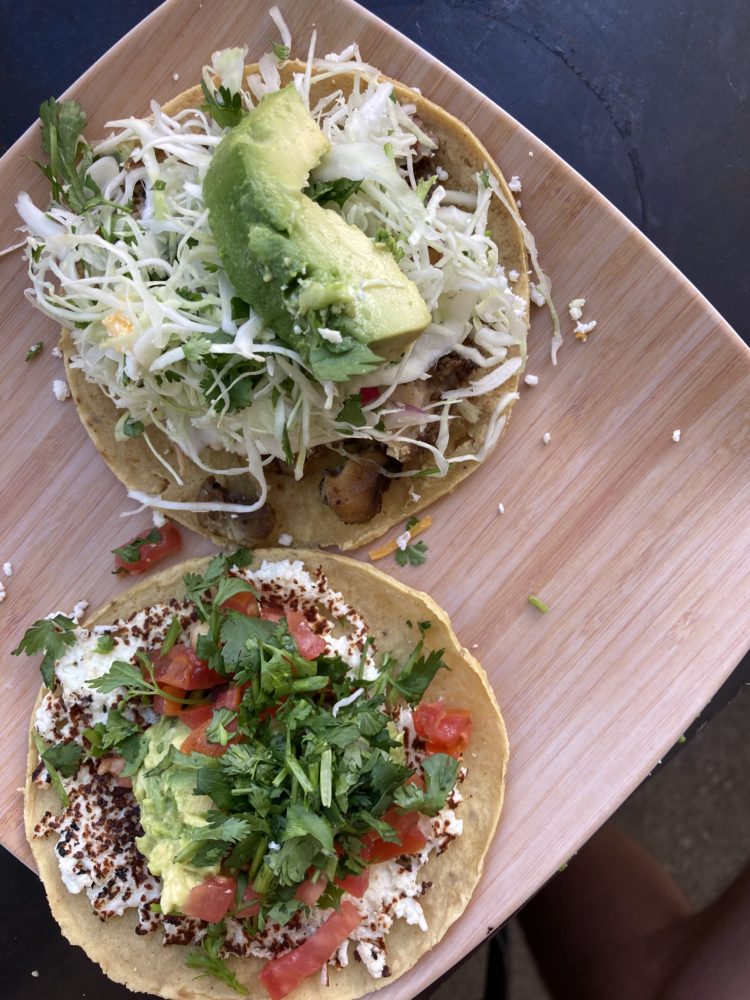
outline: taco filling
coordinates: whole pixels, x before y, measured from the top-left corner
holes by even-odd
[[[87,895],[94,913],[104,922],[136,910],[135,934],[160,936],[163,944],[188,946],[187,966],[244,993],[230,957],[263,959],[259,980],[274,1000],[284,997],[305,979],[360,962],[374,979],[389,977],[388,935],[395,922],[429,929],[420,900],[432,887],[420,870],[463,834],[460,787],[468,772],[462,756],[471,738],[472,718],[464,707],[428,698],[432,678],[446,667],[442,650],[428,649],[430,621],[402,625],[414,634],[411,654],[397,657],[376,646],[364,617],[330,586],[322,568],[308,570],[302,561],[264,561],[253,571],[248,554],[240,550],[184,576],[185,597],[153,605],[112,623],[84,629],[62,614],[34,623],[15,652],[45,651],[43,673],[47,687],[35,715],[31,734],[39,756],[32,782],[58,790],[62,808],[45,812],[33,827],[33,839],[56,837],[55,855],[67,892]]]
[[[251,543],[284,531],[301,540],[350,546],[385,509],[391,524],[402,517],[415,476],[447,485],[485,459],[503,433],[525,360],[529,285],[524,240],[531,241],[501,174],[469,131],[419,94],[381,76],[354,47],[320,58],[289,62],[288,40],[247,72],[243,48],[215,52],[198,88],[162,107],[153,101],[150,117],[109,121],[110,137],[93,145],[84,140],[85,114],[74,102],[43,104],[40,114],[53,201],[44,213],[23,193],[17,203],[28,233],[30,300],[62,325],[73,396],[99,448],[138,501],[168,509],[213,538]],[[288,483],[306,483],[306,508],[297,520],[286,496]],[[440,493],[432,484],[418,494],[415,511]],[[321,510],[311,535],[309,508],[317,503]]]

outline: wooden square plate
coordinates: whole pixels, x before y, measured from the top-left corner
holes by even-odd
[[[505,810],[480,888],[464,917],[416,968],[380,993],[384,1000],[414,996],[514,912],[609,816],[692,721],[746,650],[750,568],[750,354],[737,336],[687,280],[612,205],[514,119],[420,48],[349,0],[306,1],[284,6],[298,55],[305,51],[313,22],[321,54],[358,40],[366,59],[445,106],[479,135],[507,175],[524,174],[524,215],[538,243],[567,334],[557,369],[549,363],[549,315],[533,317],[528,370],[539,375],[538,387],[525,388],[506,439],[469,482],[434,507],[427,563],[420,568],[385,566],[403,581],[430,592],[450,613],[461,639],[475,650],[494,683],[508,725],[512,754]],[[56,328],[24,300],[25,268],[19,252],[0,257],[2,527],[0,558],[15,565],[1,613],[3,720],[0,736],[0,841],[21,860],[31,863],[21,819],[28,721],[40,678],[35,667],[7,655],[31,620],[84,598],[96,607],[123,587],[111,573],[111,549],[150,519],[122,522],[117,514],[131,504],[90,443],[71,402],[57,402],[50,385],[63,371],[48,350],[30,366],[22,360],[31,343],[55,343]],[[175,0],[160,7],[91,68],[69,91],[89,113],[88,135],[96,137],[107,119],[146,112],[152,97],[162,101],[199,80],[200,68],[216,48],[247,43],[251,57],[265,51],[274,33],[264,0]],[[15,193],[26,189],[37,202],[46,198],[46,182],[28,158],[40,157],[38,128],[31,128],[0,161],[0,248],[18,241]],[[574,340],[564,304],[582,294],[598,327],[585,345]],[[190,536],[185,556],[210,551],[207,542]],[[529,594],[539,594],[552,609],[544,616],[527,603]]]

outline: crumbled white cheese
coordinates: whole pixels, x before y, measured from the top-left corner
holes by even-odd
[[[672,441],[677,442],[679,442],[681,438],[681,429],[677,429],[672,432]]]
[[[508,185],[509,190],[515,193],[520,193],[522,190],[522,183],[520,179],[517,175],[513,175]]]
[[[154,526],[158,529],[164,527],[166,523],[166,518],[164,514],[158,509],[154,508],[152,512],[152,522]]]
[[[175,72],[172,77],[175,82],[179,80],[179,73]]]
[[[597,320],[591,320],[590,322],[584,323],[580,321],[576,323],[574,330],[577,339],[581,339],[585,340],[590,332],[597,326]]]
[[[72,617],[77,623],[81,620],[89,606],[89,602],[85,600],[78,601],[73,609]]]
[[[577,298],[570,301],[568,308],[570,318],[574,321],[580,320],[582,316],[582,311],[586,301],[585,298]]]
[[[52,389],[55,396],[58,401],[63,401],[70,398],[70,390],[66,381],[58,379],[52,381]]]
[[[507,276],[509,281],[514,282],[518,282],[520,275],[519,271],[515,269],[510,269]]]
[[[531,374],[526,374],[524,378],[525,383],[530,386],[536,386],[539,381],[539,377],[535,375]]]
[[[498,511],[500,514],[504,514],[505,510],[504,505],[501,501],[499,504],[498,502]]]
[[[397,546],[401,551],[405,550],[410,541],[411,537],[411,533],[407,530],[398,536],[395,541]]]
[[[543,434],[542,440],[545,445],[549,444],[551,440],[551,435],[548,431]]]
[[[124,693],[123,688],[115,688],[111,693],[102,693],[89,686],[88,682],[108,673],[115,659],[130,662],[134,658],[143,641],[131,634],[123,635],[111,651],[103,653],[96,650],[99,637],[85,629],[75,628],[76,643],[66,648],[56,665],[55,672],[61,687],[62,697],[69,709],[76,704],[86,706],[93,725],[105,721],[110,708],[114,706]]]
[[[439,181],[443,182],[447,180],[449,176],[448,172],[441,166],[437,164],[436,171],[436,175]]]
[[[286,547],[293,545],[293,538],[290,534],[286,533],[281,533],[278,538],[278,545]]]
[[[533,151],[529,151],[528,154],[529,158],[533,158],[534,157],[534,153]]]
[[[333,344],[338,344],[342,343],[342,334],[338,331],[334,329],[323,327],[319,327],[318,332],[323,339]]]
[[[4,602],[7,596],[5,585],[0,581],[0,603]]]
[[[534,304],[540,307],[545,307],[546,301],[542,293],[534,282],[529,282],[529,292],[531,300]]]
[[[409,491],[409,497],[412,503],[417,503],[421,498],[421,494],[416,493],[412,485]]]
[[[52,347],[51,352],[52,357],[59,359],[63,357],[62,349],[56,345]]]
[[[12,576],[13,570],[11,562],[7,561],[7,562],[3,563],[3,572],[6,577]]]

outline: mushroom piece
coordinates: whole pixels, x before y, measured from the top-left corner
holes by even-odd
[[[321,481],[321,495],[323,502],[329,506],[339,519],[348,524],[359,524],[369,522],[382,508],[382,494],[389,482],[380,472],[388,457],[380,451],[369,451],[348,459],[341,467],[326,470]]]
[[[251,513],[242,513],[235,515],[225,511],[200,512],[197,516],[199,524],[203,529],[222,536],[231,542],[239,544],[252,544],[266,539],[273,529],[274,521],[274,511],[267,502],[263,507]],[[199,488],[196,500],[200,502],[251,504],[257,500],[258,492],[256,482],[249,476],[232,477],[231,485],[225,485],[215,477],[206,478]]]

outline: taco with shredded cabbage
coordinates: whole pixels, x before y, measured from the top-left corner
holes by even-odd
[[[22,194],[17,204],[27,229],[31,301],[61,324],[70,388],[85,426],[108,465],[139,502],[157,507],[220,544],[253,544],[288,533],[299,544],[357,547],[454,488],[494,450],[507,423],[525,360],[529,288],[525,242],[536,256],[501,172],[479,141],[461,122],[414,90],[384,77],[362,59],[357,47],[304,62],[289,61],[287,29],[274,11],[284,42],[249,68],[242,48],[215,52],[200,84],[144,117],[112,121],[110,138],[91,146],[81,137],[86,117],[74,102],[43,104],[41,118],[53,198],[45,213]]]
[[[43,687],[32,719],[25,807],[26,830],[53,913],[66,937],[127,987],[165,997],[315,997],[359,997],[405,972],[438,942],[466,907],[479,879],[502,805],[508,741],[495,697],[479,664],[458,641],[445,614],[428,598],[369,567],[331,554],[276,549],[196,560],[144,580],[90,618],[84,626],[60,613],[32,624],[14,653],[42,653]]]

